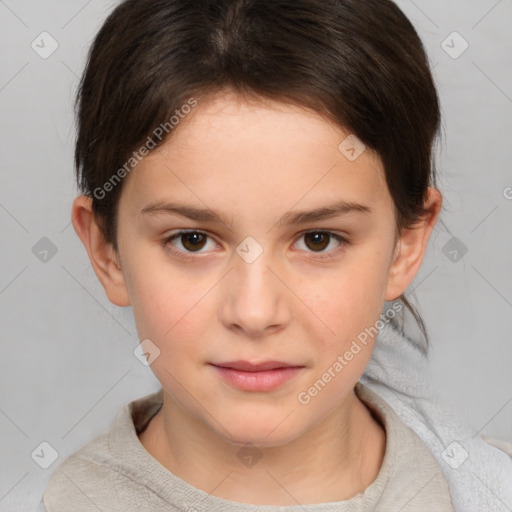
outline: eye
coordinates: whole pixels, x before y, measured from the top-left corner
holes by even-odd
[[[192,254],[205,252],[217,246],[210,236],[203,232],[195,230],[186,231],[182,230],[166,238],[162,241],[162,245],[180,257],[187,259],[193,258]],[[345,246],[350,245],[349,241],[343,237],[333,232],[317,230],[318,231],[310,231],[302,234],[299,240],[304,239],[307,252],[316,254],[318,258],[329,258],[334,256]],[[337,245],[330,250],[326,250],[328,247],[333,245],[333,240]],[[208,248],[208,242],[213,243],[212,247]]]
[[[321,257],[331,257],[333,253],[337,253],[338,249],[342,248],[350,243],[348,240],[337,234],[329,231],[310,231],[302,234],[299,240],[304,239],[305,243],[306,249],[314,253],[320,253]],[[334,239],[337,245],[331,250],[326,251],[325,249],[332,245],[333,239]],[[329,253],[325,256],[323,254],[324,252]]]
[[[211,240],[207,234],[199,231],[191,230],[193,231],[180,231],[170,236],[163,240],[164,247],[170,245],[174,248],[175,252],[184,254],[191,253],[207,252],[205,251],[201,251],[207,244],[208,240]],[[182,246],[184,250],[177,248],[178,244]]]

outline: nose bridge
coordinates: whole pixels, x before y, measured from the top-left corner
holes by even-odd
[[[276,264],[272,256],[272,251],[263,249],[264,247],[249,237],[237,247],[237,255],[235,255],[234,267],[229,277],[230,283],[228,295],[225,299],[222,311],[222,318],[227,327],[235,325],[254,336],[262,333],[269,327],[276,327],[285,323],[288,318],[285,293],[284,287],[278,278],[274,275]]]
[[[242,258],[236,263],[235,268],[236,280],[239,282],[241,290],[239,288],[238,293],[245,292],[249,295],[253,295],[257,298],[261,294],[267,295],[266,299],[274,296],[275,290],[275,277],[271,271],[272,265],[272,259],[270,255],[270,251],[263,253],[253,261],[249,262]]]
[[[268,286],[269,277],[273,275],[269,269],[276,264],[273,257],[274,252],[271,246],[270,238],[263,239],[260,235],[257,240],[252,236],[248,236],[242,240],[236,248],[235,267],[235,273],[238,279],[243,281],[251,288],[259,289],[264,285]]]

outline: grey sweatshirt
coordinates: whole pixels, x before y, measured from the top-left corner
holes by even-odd
[[[47,512],[177,512],[243,512],[452,512],[453,508],[447,483],[440,467],[416,433],[404,424],[389,405],[370,388],[359,382],[355,386],[356,395],[380,420],[386,431],[386,449],[382,466],[376,478],[363,492],[343,501],[289,506],[254,505],[221,499],[200,490],[170,472],[148,453],[138,439],[137,433],[143,430],[162,405],[162,391],[132,401],[120,411],[111,429],[93,440],[63,461],[52,474],[43,497]]]

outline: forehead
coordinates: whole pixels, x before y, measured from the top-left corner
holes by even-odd
[[[374,207],[389,207],[390,200],[380,159],[377,154],[367,148],[354,160],[354,151],[346,153],[358,141],[349,131],[341,128],[318,114],[299,106],[265,100],[259,101],[228,94],[223,94],[200,100],[191,113],[183,117],[165,142],[142,160],[128,178],[123,195],[130,195],[130,204],[144,207],[148,200],[187,199],[197,205],[206,202],[212,209],[225,210],[232,206],[258,207],[288,209],[300,201],[300,206],[314,205],[340,200],[371,203]]]

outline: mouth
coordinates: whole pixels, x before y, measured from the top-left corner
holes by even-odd
[[[302,367],[301,365],[291,364],[285,362],[279,361],[266,361],[259,363],[254,363],[247,361],[241,360],[237,360],[239,361],[234,361],[222,363],[212,363],[214,366],[236,370],[248,372],[252,372],[272,370],[282,368]]]
[[[246,361],[231,361],[233,362],[220,363],[216,364],[210,363],[215,369],[224,381],[232,386],[245,391],[261,392],[270,391],[284,384],[299,374],[305,367],[301,365],[295,365],[278,361],[268,361],[260,363],[253,363]]]

